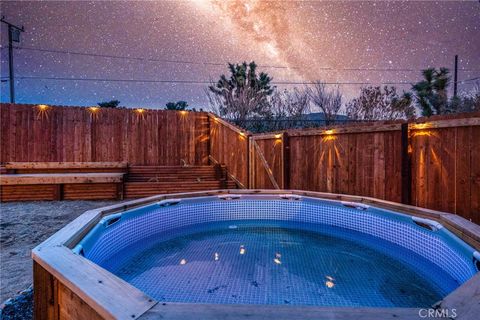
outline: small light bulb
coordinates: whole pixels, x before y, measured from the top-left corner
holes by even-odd
[[[277,264],[281,264],[281,259],[280,261],[281,255],[280,253],[276,253],[275,255],[274,262]]]

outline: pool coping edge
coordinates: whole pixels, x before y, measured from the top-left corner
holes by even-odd
[[[280,306],[272,305],[215,305],[191,303],[159,303],[136,288],[86,259],[73,253],[70,249],[104,216],[128,210],[167,199],[184,198],[227,194],[272,195],[288,194],[312,197],[322,199],[363,203],[413,216],[432,219],[444,224],[446,228],[480,252],[480,226],[453,214],[367,197],[297,190],[243,190],[235,189],[191,192],[152,196],[147,198],[137,199],[105,207],[87,211],[32,250],[32,259],[50,273],[97,312],[104,319],[149,319],[154,315],[165,316],[169,319],[185,319],[187,309],[195,318],[200,310],[210,317],[218,311],[218,316],[229,314],[232,319],[248,318],[253,319],[263,316],[266,311],[273,316],[285,308],[296,311],[290,315],[303,315],[300,319],[308,319],[314,310],[318,316],[323,315],[327,318],[342,318],[348,315],[357,319],[400,318],[419,319],[420,308],[364,308]],[[452,304],[463,302],[457,318],[469,319],[467,315],[480,314],[480,272],[438,303],[438,308],[452,308]],[[117,298],[119,290],[125,293],[123,298]],[[82,265],[82,273],[76,272],[79,265]],[[114,295],[116,300],[111,299]]]

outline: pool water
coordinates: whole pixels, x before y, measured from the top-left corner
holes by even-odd
[[[192,226],[174,232],[175,236],[168,238],[160,234],[124,249],[103,266],[107,269],[159,301],[199,303],[300,305],[330,306],[409,307],[428,307],[439,300],[460,285],[438,267],[420,256],[396,245],[365,234],[330,226],[324,226],[262,220],[258,221],[237,221],[217,222]]]

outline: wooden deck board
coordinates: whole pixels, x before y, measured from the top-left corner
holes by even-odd
[[[93,168],[127,168],[127,162],[7,162],[5,165],[6,169],[69,169],[80,168],[84,169]]]
[[[122,183],[124,173],[58,173],[48,174],[8,174],[0,176],[0,185],[27,185],[50,184],[70,184],[93,183]]]

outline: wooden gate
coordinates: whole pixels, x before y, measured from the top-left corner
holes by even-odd
[[[288,138],[286,133],[279,133],[277,134],[268,134],[254,135],[249,137],[249,176],[250,188],[273,189],[285,189],[289,188],[288,183],[288,172],[285,164],[287,163],[286,158],[288,155]]]

